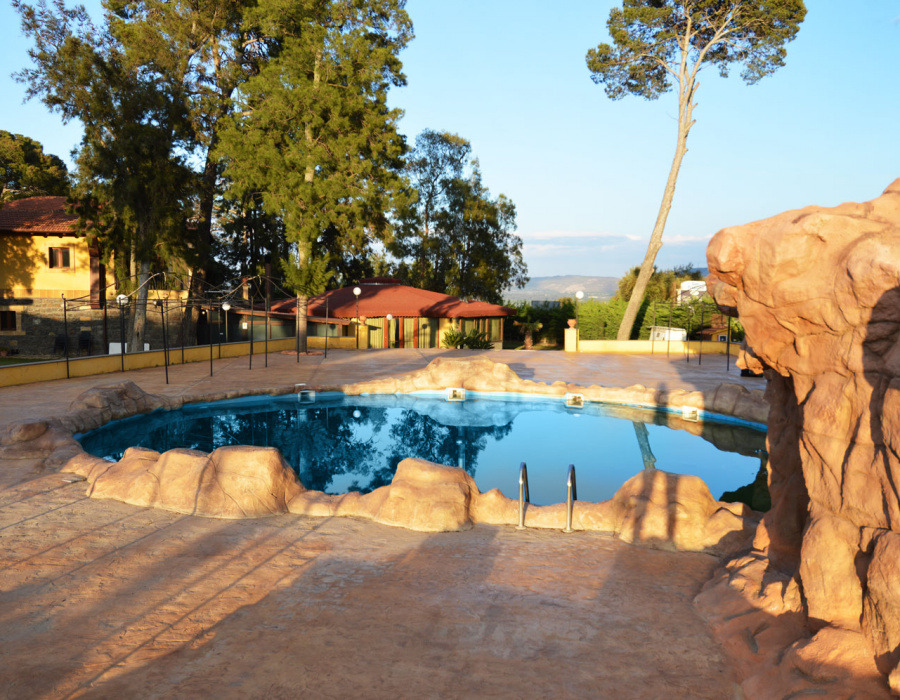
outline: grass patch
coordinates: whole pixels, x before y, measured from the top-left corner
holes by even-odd
[[[47,361],[43,358],[31,358],[9,357],[0,357],[0,366],[15,365]]]
[[[560,351],[564,350],[564,345],[535,343],[532,348],[533,350],[550,351]],[[503,340],[502,350],[525,350],[524,345],[522,341],[512,340]]]

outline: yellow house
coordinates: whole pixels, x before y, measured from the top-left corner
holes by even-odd
[[[63,332],[63,314],[61,298],[84,300],[82,306],[72,309],[71,328],[66,327],[68,344],[81,333],[93,334],[94,315],[89,311],[100,308],[105,272],[97,250],[89,247],[84,237],[72,234],[72,226],[77,217],[65,211],[66,197],[48,196],[17,200],[0,207],[0,349],[25,352],[29,354],[49,354],[62,343],[57,337]]]
[[[78,217],[65,212],[66,197],[45,196],[16,200],[0,208],[0,294],[4,297],[58,298],[64,293],[70,298],[90,294],[91,255],[84,237],[73,235],[71,228]]]

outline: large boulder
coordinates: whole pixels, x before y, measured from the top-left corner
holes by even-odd
[[[66,470],[82,474],[89,482],[88,495],[97,498],[109,498],[140,506],[156,507],[188,514],[230,519],[264,516],[287,512],[287,503],[304,490],[294,473],[276,448],[244,446],[227,446],[219,448],[210,454],[188,449],[173,449],[162,454],[143,448],[129,448],[118,463],[110,463],[87,455],[74,458],[66,466]]]
[[[704,481],[696,476],[675,474],[656,469],[644,469],[623,484],[611,501],[615,519],[615,533],[624,541],[687,551],[727,552],[739,549],[748,544],[757,523],[748,507],[741,503],[723,503],[715,500]]]
[[[420,531],[454,531],[471,528],[470,503],[479,492],[474,480],[463,469],[435,464],[422,459],[406,458],[399,463],[387,494],[373,514],[373,519],[384,524],[401,526]]]
[[[865,203],[848,203],[834,208],[810,207],[719,232],[708,245],[709,283],[718,304],[739,314],[750,348],[766,369],[771,413],[769,417],[770,488],[773,505],[757,534],[756,546],[768,554],[771,568],[799,577],[812,629],[819,630],[816,639],[840,640],[863,634],[883,674],[893,672],[900,660],[900,598],[890,592],[900,587],[895,562],[895,535],[900,532],[900,279],[900,179],[876,199]]]

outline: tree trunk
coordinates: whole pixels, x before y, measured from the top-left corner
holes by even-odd
[[[197,243],[201,260],[208,260],[212,242],[211,224],[218,176],[218,165],[211,155],[217,140],[214,132],[207,152],[201,188],[199,220],[197,230]],[[201,266],[193,270],[181,326],[182,345],[197,345],[197,326],[199,319],[199,302],[202,296],[207,271]]]
[[[139,352],[143,350],[146,334],[146,325],[148,294],[148,281],[150,274],[150,261],[140,261],[137,283],[138,287],[137,293],[133,300],[134,306],[133,323],[129,340],[129,347],[132,352]]]
[[[686,150],[686,140],[692,124],[693,94],[694,87],[693,80],[685,79],[681,84],[679,94],[679,110],[678,133],[676,149],[655,224],[646,253],[617,334],[617,340],[629,340],[647,287],[653,272],[656,257],[662,245],[662,239],[665,226],[671,207],[679,171]]]
[[[307,342],[307,319],[308,303],[309,297],[304,294],[298,294],[297,298],[298,350],[299,353],[306,353],[308,349]]]
[[[656,459],[652,452],[649,442],[649,434],[646,425],[641,422],[633,421],[633,425],[641,453],[644,466],[645,469],[655,469]]]
[[[297,290],[297,338],[298,352],[307,353],[307,314],[309,297],[308,290]],[[311,125],[307,123],[304,128],[304,135],[307,145],[308,151],[307,155],[308,161],[304,177],[305,184],[313,185],[315,174],[315,165],[312,153],[314,138]],[[297,240],[297,260],[298,268],[302,269],[304,265],[309,264],[311,253],[311,246],[308,240]],[[318,87],[320,80],[320,68],[322,57],[322,50],[316,53],[313,78],[314,88]],[[305,236],[305,231],[299,233],[300,237]]]
[[[180,344],[183,346],[192,346],[197,344],[197,326],[199,319],[199,300],[202,295],[202,290],[203,280],[200,269],[195,269],[191,275],[188,290],[188,296],[186,300],[180,326]]]

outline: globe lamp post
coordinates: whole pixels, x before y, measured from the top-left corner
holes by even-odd
[[[125,337],[124,311],[129,301],[128,296],[124,294],[119,294],[116,298],[116,302],[120,310],[120,345],[121,365],[121,369],[124,373]]]
[[[230,303],[226,301],[222,304],[221,308],[225,313],[225,333],[226,345],[228,342],[228,312],[231,308]]]
[[[360,287],[356,286],[352,290],[356,300],[356,349],[359,350],[359,297],[362,291]]]

